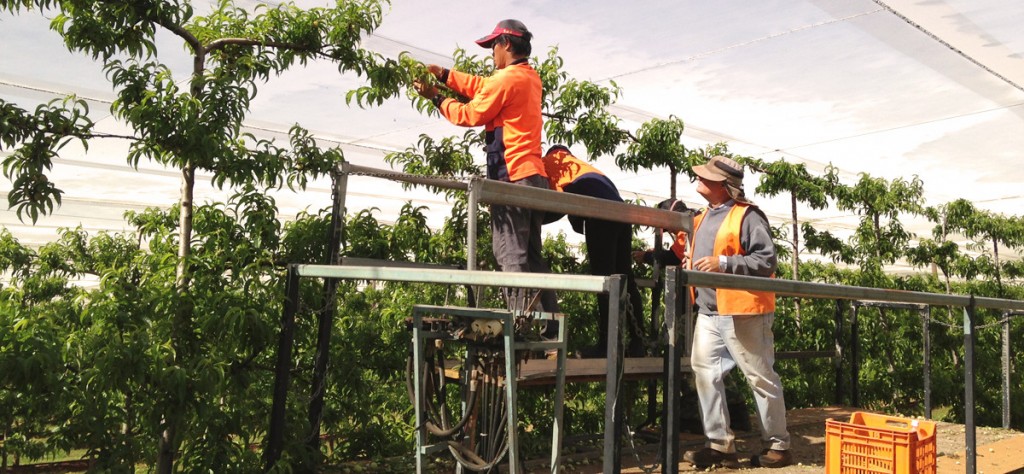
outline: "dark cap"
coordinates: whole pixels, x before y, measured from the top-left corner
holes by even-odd
[[[688,207],[683,201],[675,199],[670,198],[662,201],[657,204],[655,208],[677,212],[685,212],[690,211]]]
[[[562,151],[571,154],[570,150],[567,146],[560,144],[552,145],[545,154],[545,156],[550,155],[557,151]]]
[[[499,22],[491,33],[477,40],[476,43],[484,48],[490,48],[497,37],[503,34],[507,34],[513,36],[522,37],[528,42],[531,38],[531,34],[523,23],[517,20],[511,19],[507,19]]]

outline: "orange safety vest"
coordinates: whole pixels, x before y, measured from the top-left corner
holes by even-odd
[[[752,291],[736,289],[716,289],[716,300],[719,314],[726,315],[748,315],[769,313],[775,311],[775,294],[771,292]],[[730,210],[717,233],[714,245],[713,255],[742,255],[746,254],[740,243],[740,237],[742,222],[750,204],[736,202]],[[696,234],[707,212],[702,212],[694,217],[693,234]],[[693,260],[693,246],[690,246],[690,258],[687,268],[692,270]],[[690,291],[691,301],[695,301],[695,290],[691,287]]]
[[[571,184],[579,177],[589,173],[593,173],[604,176],[602,172],[588,163],[577,158],[567,151],[563,149],[558,148],[546,155],[543,159],[545,169],[550,185],[551,189],[561,192],[564,191],[564,187]]]

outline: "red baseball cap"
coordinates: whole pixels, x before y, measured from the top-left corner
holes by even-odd
[[[477,40],[476,43],[484,48],[490,48],[497,37],[504,34],[520,37],[524,37],[529,40],[531,35],[525,25],[520,21],[512,19],[507,19],[499,22],[491,33]]]

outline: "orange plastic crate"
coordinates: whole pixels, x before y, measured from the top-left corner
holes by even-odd
[[[848,423],[826,419],[826,474],[863,474],[874,473],[913,474],[919,473],[932,474],[936,473],[936,449],[935,422],[902,418],[855,411]]]

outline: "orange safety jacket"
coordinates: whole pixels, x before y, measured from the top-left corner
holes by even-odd
[[[542,85],[538,73],[524,60],[498,70],[491,77],[481,77],[453,70],[449,72],[446,85],[458,94],[468,97],[470,101],[466,104],[450,99],[442,100],[439,105],[440,113],[455,125],[473,127],[485,124],[488,178],[505,181],[517,181],[535,175],[546,176],[542,162]]]
[[[563,192],[565,187],[572,184],[575,180],[584,175],[591,173],[604,176],[602,172],[588,163],[575,157],[568,151],[560,148],[556,148],[543,158],[544,169],[549,181],[551,189],[561,192]]]
[[[680,261],[685,261],[688,253],[688,235],[682,231],[677,231],[675,240],[670,247],[670,249]]]
[[[598,169],[586,162],[574,156],[565,147],[555,146],[544,157],[542,161],[547,175],[550,188],[559,192],[563,192],[619,202],[623,201],[615,185]],[[569,220],[574,230],[579,233],[586,233],[586,219],[575,215],[570,215]],[[548,213],[544,223],[549,223],[561,218],[561,214]]]
[[[770,313],[775,311],[775,294],[771,292],[749,291],[747,290],[716,288],[716,300],[719,314],[726,315],[750,315]],[[716,236],[713,255],[743,255],[747,254],[740,244],[740,236],[743,219],[751,204],[736,202],[730,210],[722,224]],[[702,212],[694,217],[693,232],[695,236],[706,214]],[[686,267],[692,270],[693,262],[693,246],[690,250],[690,259]],[[690,290],[691,301],[695,301],[695,292],[692,286]]]

